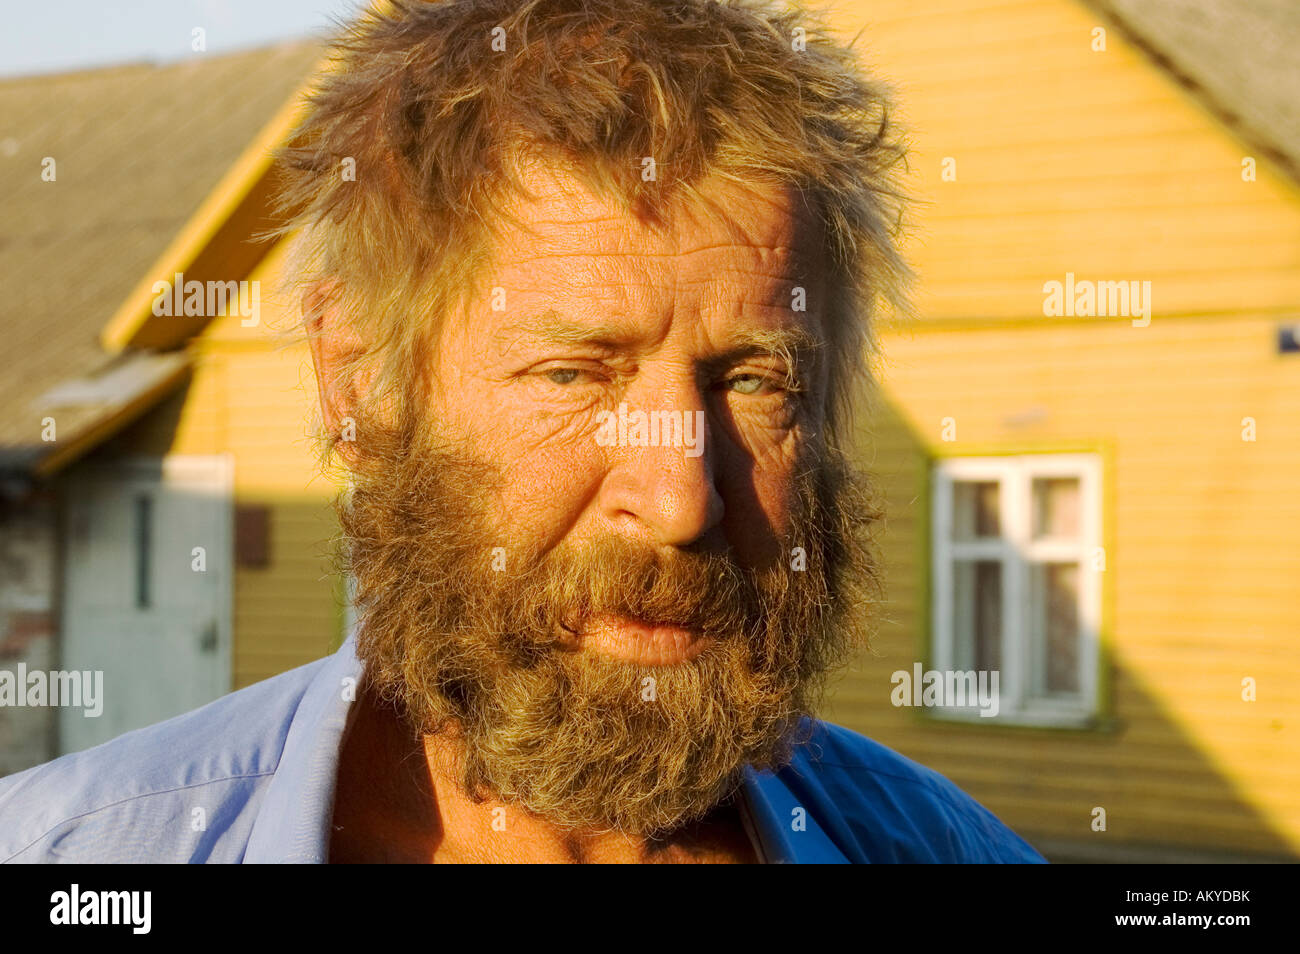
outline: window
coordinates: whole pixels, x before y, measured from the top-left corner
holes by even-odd
[[[936,464],[933,486],[933,667],[941,672],[999,672],[997,721],[1037,725],[1079,725],[1095,716],[1101,571],[1106,567],[1101,546],[1100,465],[1093,455],[1026,455],[1020,456],[944,459]],[[949,706],[933,709],[935,716],[981,719],[975,706]]]

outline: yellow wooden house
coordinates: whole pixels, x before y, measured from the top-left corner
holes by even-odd
[[[889,520],[882,539],[889,592],[874,650],[835,684],[828,716],[946,774],[1055,860],[1293,858],[1300,853],[1300,584],[1300,124],[1280,50],[1300,39],[1297,15],[1225,0],[844,0],[834,22],[897,91],[913,147],[908,165],[916,199],[906,247],[918,274],[916,318],[883,323],[879,400],[858,441],[885,494]],[[258,115],[208,145],[224,158],[186,212],[160,219],[148,259],[90,301],[5,305],[41,369],[36,382],[0,388],[14,422],[0,437],[5,507],[0,513],[0,553],[27,554],[27,581],[0,589],[0,657],[110,670],[118,663],[89,637],[108,621],[139,636],[134,660],[165,659],[178,691],[94,730],[60,714],[41,747],[0,718],[0,772],[107,736],[317,658],[339,645],[347,609],[331,561],[335,525],[307,427],[314,386],[308,354],[270,332],[293,318],[294,303],[276,299],[284,248],[252,240],[270,224],[271,152],[289,132],[318,50],[301,46],[149,71],[159,109],[219,110],[224,98],[186,95],[224,71],[264,90]],[[158,285],[184,279],[258,282],[260,314],[235,305],[215,319],[157,312]],[[926,698],[921,685],[966,673],[999,673],[997,700]],[[39,214],[60,187],[33,174],[0,196]],[[147,620],[198,619],[174,659]],[[75,309],[81,333],[71,367],[61,368],[57,328]],[[77,171],[93,189],[121,188],[121,169],[87,163]],[[44,120],[22,133],[0,129],[35,164]],[[148,207],[151,183],[133,179],[133,202]],[[2,253],[6,287],[24,279]]]
[[[909,254],[919,274],[917,319],[883,331],[882,403],[860,443],[887,491],[888,618],[873,656],[840,685],[831,711],[837,719],[947,774],[1053,857],[1103,860],[1294,855],[1300,850],[1300,584],[1300,504],[1296,495],[1300,429],[1300,189],[1300,129],[1294,61],[1282,52],[1300,36],[1300,10],[1219,2],[873,2],[848,4],[844,25],[862,27],[867,58],[898,85],[904,122],[914,131],[911,167],[921,200]],[[890,704],[893,672],[1002,667],[999,715]],[[1102,283],[1128,283],[1129,307],[1096,294]],[[1075,309],[1061,309],[1055,284],[1076,286]]]

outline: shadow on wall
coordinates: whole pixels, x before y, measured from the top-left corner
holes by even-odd
[[[172,451],[187,393],[183,390],[43,487],[0,510],[0,625],[0,670],[46,690],[25,692],[22,705],[0,705],[0,774],[11,773],[194,709],[227,692],[317,659],[338,646],[343,614],[341,587],[333,570],[333,546],[337,531],[329,496],[269,494],[240,488],[228,455]]]
[[[873,738],[952,779],[1051,859],[1061,861],[1296,860],[1286,836],[1256,807],[1251,777],[1231,777],[1201,741],[1183,728],[1187,720],[1166,701],[1173,696],[1203,706],[1207,700],[1179,692],[1181,676],[1192,683],[1201,675],[1231,689],[1239,683],[1240,671],[1208,672],[1189,644],[1169,686],[1154,686],[1126,662],[1126,654],[1175,631],[1176,619],[1163,634],[1128,626],[1117,635],[1112,598],[1104,601],[1099,662],[1100,706],[1092,728],[1071,729],[992,724],[978,717],[960,723],[939,718],[924,708],[895,706],[892,673],[933,665],[931,639],[931,473],[936,459],[896,405],[883,396],[870,424],[859,431],[859,458],[872,470],[886,503],[887,523],[880,540],[887,595],[872,649],[836,680],[828,696],[827,718]],[[1291,760],[1274,728],[1258,720],[1243,730],[1243,744],[1260,750],[1260,765]],[[1106,538],[1125,546],[1124,527],[1109,527]],[[1227,694],[1217,701],[1224,709],[1245,704]],[[1095,830],[1099,808],[1104,810],[1105,830]]]

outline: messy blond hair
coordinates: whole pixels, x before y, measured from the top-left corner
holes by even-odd
[[[560,162],[594,192],[615,198],[645,221],[658,222],[672,202],[697,199],[704,178],[792,186],[821,221],[830,280],[826,438],[835,446],[875,350],[871,317],[882,298],[900,306],[907,270],[896,248],[901,200],[894,174],[904,149],[889,119],[884,89],[864,76],[850,48],[834,42],[819,15],[761,0],[391,0],[364,14],[337,39],[301,124],[283,152],[282,232],[296,234],[289,269],[302,287],[323,287],[366,346],[341,373],[367,376],[366,408],[402,408],[412,382],[426,376],[441,317],[466,304],[472,282],[489,258],[491,240],[511,197],[522,194],[521,173],[529,160]],[[657,176],[647,183],[641,175],[645,156],[654,158]]]

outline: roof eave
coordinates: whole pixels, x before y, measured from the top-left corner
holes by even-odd
[[[187,281],[226,281],[243,278],[264,256],[274,242],[258,237],[278,224],[270,215],[276,148],[289,137],[302,115],[309,83],[300,87],[247,147],[103,327],[99,340],[108,353],[117,354],[130,348],[169,349],[178,347],[203,330],[213,316],[194,317],[155,315],[153,305],[158,296],[155,286],[159,281],[172,282],[178,273]]]

